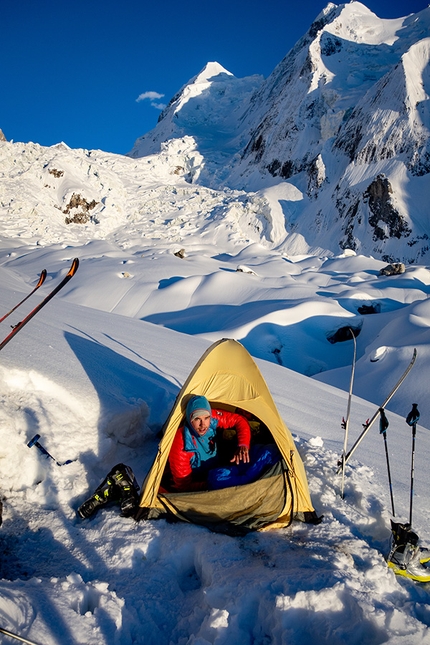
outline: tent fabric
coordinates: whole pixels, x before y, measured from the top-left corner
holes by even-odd
[[[178,395],[164,427],[163,435],[153,465],[143,483],[137,518],[146,517],[150,518],[167,514],[177,519],[205,525],[216,531],[222,527],[234,526],[252,530],[256,529],[287,526],[295,517],[303,518],[315,514],[310,497],[304,466],[290,432],[281,418],[260,370],[246,349],[237,340],[223,339],[210,346],[195,366]],[[282,456],[281,462],[266,473],[264,477],[253,483],[214,491],[178,492],[165,490],[163,476],[168,467],[169,452],[177,430],[183,423],[186,405],[190,397],[197,394],[205,396],[214,408],[218,407],[232,410],[245,411],[268,429]]]

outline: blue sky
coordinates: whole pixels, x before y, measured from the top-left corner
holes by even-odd
[[[1,82],[0,127],[9,140],[38,143],[47,146],[63,141],[73,148],[99,149],[123,154],[131,149],[135,140],[156,125],[161,105],[166,102],[210,61],[217,61],[238,77],[259,74],[267,77],[327,4],[326,0],[199,0],[150,0],[19,0],[2,0],[2,35],[0,41],[0,76]],[[395,18],[425,9],[429,0],[367,0],[364,4],[381,18]],[[138,101],[138,96],[154,93]]]

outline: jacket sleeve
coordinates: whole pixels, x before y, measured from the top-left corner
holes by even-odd
[[[212,415],[217,419],[219,428],[226,429],[236,429],[238,446],[246,446],[249,450],[251,438],[251,433],[250,426],[245,417],[239,414],[222,410],[213,410]]]
[[[184,446],[183,427],[180,427],[177,431],[170,450],[169,457],[169,463],[175,489],[179,491],[188,491],[197,490],[205,488],[204,482],[192,482],[192,475],[191,460],[193,453],[185,450]]]

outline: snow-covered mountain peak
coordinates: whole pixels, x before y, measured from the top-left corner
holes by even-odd
[[[325,28],[326,31],[347,41],[349,40],[354,42],[372,45],[379,45],[383,44],[392,45],[397,38],[396,32],[403,26],[404,18],[392,19],[381,19],[363,4],[356,0],[339,6],[336,17],[330,21]],[[330,2],[329,7],[333,7]]]
[[[263,78],[258,75],[239,79],[217,62],[209,62],[200,72],[187,83],[183,87],[171,100],[169,104],[161,114],[156,128],[137,140],[129,156],[140,157],[160,152],[162,144],[172,138],[181,138],[188,135],[194,137],[205,150],[211,149],[217,157],[220,149],[238,135],[241,117],[257,87],[262,83]]]
[[[194,80],[189,82],[195,85],[197,84],[215,80],[219,75],[224,74],[230,76],[234,75],[223,67],[223,66],[216,62],[208,62],[199,74],[195,78]]]
[[[223,84],[234,76],[217,62],[209,62],[198,75],[182,88],[180,92],[171,103],[169,107],[170,111],[173,109],[174,114],[178,113],[190,99],[197,97],[204,92],[210,90],[212,84],[217,83]],[[161,118],[165,117],[164,113]]]
[[[321,20],[322,19],[334,10],[335,10],[339,7],[335,3],[329,2],[326,6],[315,19],[315,21]]]

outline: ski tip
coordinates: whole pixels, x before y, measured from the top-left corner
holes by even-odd
[[[74,276],[77,271],[79,267],[79,260],[78,258],[74,258],[74,259],[67,275],[70,277]]]
[[[36,286],[36,288],[38,288],[42,285],[45,280],[47,276],[47,270],[45,269],[43,269],[39,277],[39,280]]]

